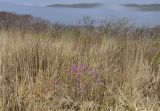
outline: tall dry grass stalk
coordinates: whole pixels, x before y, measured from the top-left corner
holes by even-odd
[[[81,33],[77,38],[75,32],[65,32],[53,37],[53,35],[47,34],[22,33],[21,31],[11,32],[13,31],[5,31],[1,30],[0,35],[0,111],[160,111],[160,70],[158,69],[160,60],[159,61],[160,55],[157,55],[159,50],[152,51],[155,45],[159,48],[160,44],[160,41],[156,40],[149,40],[121,38],[113,38],[108,35],[103,35],[88,33],[89,34]],[[78,69],[81,64],[86,67]],[[153,59],[156,55],[158,59]],[[71,69],[73,64],[75,69]]]

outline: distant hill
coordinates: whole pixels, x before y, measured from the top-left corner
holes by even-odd
[[[30,15],[19,15],[14,13],[8,12],[0,12],[0,28],[11,29],[19,29],[30,30],[34,30],[45,31],[47,28],[48,30],[48,28],[50,24],[49,22],[40,18],[34,17]]]
[[[41,22],[44,21],[42,22],[46,21],[42,19],[37,17],[32,17],[34,16],[26,14],[24,15],[20,15],[15,13],[9,12],[0,12],[0,19],[1,21],[0,22],[4,21],[2,22],[13,21],[15,23],[19,22],[17,21],[24,23],[26,22],[30,24],[37,23],[37,22]]]
[[[124,6],[136,8],[143,11],[160,11],[160,4],[141,4],[143,5],[137,4],[128,4]]]
[[[102,5],[101,3],[81,3],[77,4],[59,4],[47,5],[47,7],[54,7],[67,8],[93,8],[98,7]]]

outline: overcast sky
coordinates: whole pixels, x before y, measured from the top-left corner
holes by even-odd
[[[160,3],[160,0],[0,0],[0,1],[5,2],[17,4],[30,5],[41,5],[41,6],[50,4],[61,3],[84,3],[93,2],[108,3],[119,3],[117,4],[122,3],[147,3],[145,4],[152,3]]]

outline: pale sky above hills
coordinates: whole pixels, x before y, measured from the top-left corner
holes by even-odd
[[[130,3],[141,3],[145,4],[154,3],[160,3],[160,0],[0,0],[0,2],[4,2],[18,4],[27,5],[31,5],[35,6],[33,5],[43,6],[51,4],[60,3],[66,3],[64,4],[69,3],[67,4],[76,3],[87,3],[91,2],[102,3],[115,3],[113,4],[117,3],[119,4]]]

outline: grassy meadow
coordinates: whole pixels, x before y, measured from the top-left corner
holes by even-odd
[[[52,31],[44,32],[31,31],[1,28],[0,33],[0,111],[160,111],[160,68],[159,70],[160,62],[160,44],[159,33],[147,30],[148,29],[135,29],[132,27],[123,27],[121,25],[111,25],[106,25],[99,28],[91,27],[93,26],[79,27],[57,28],[58,26]]]

